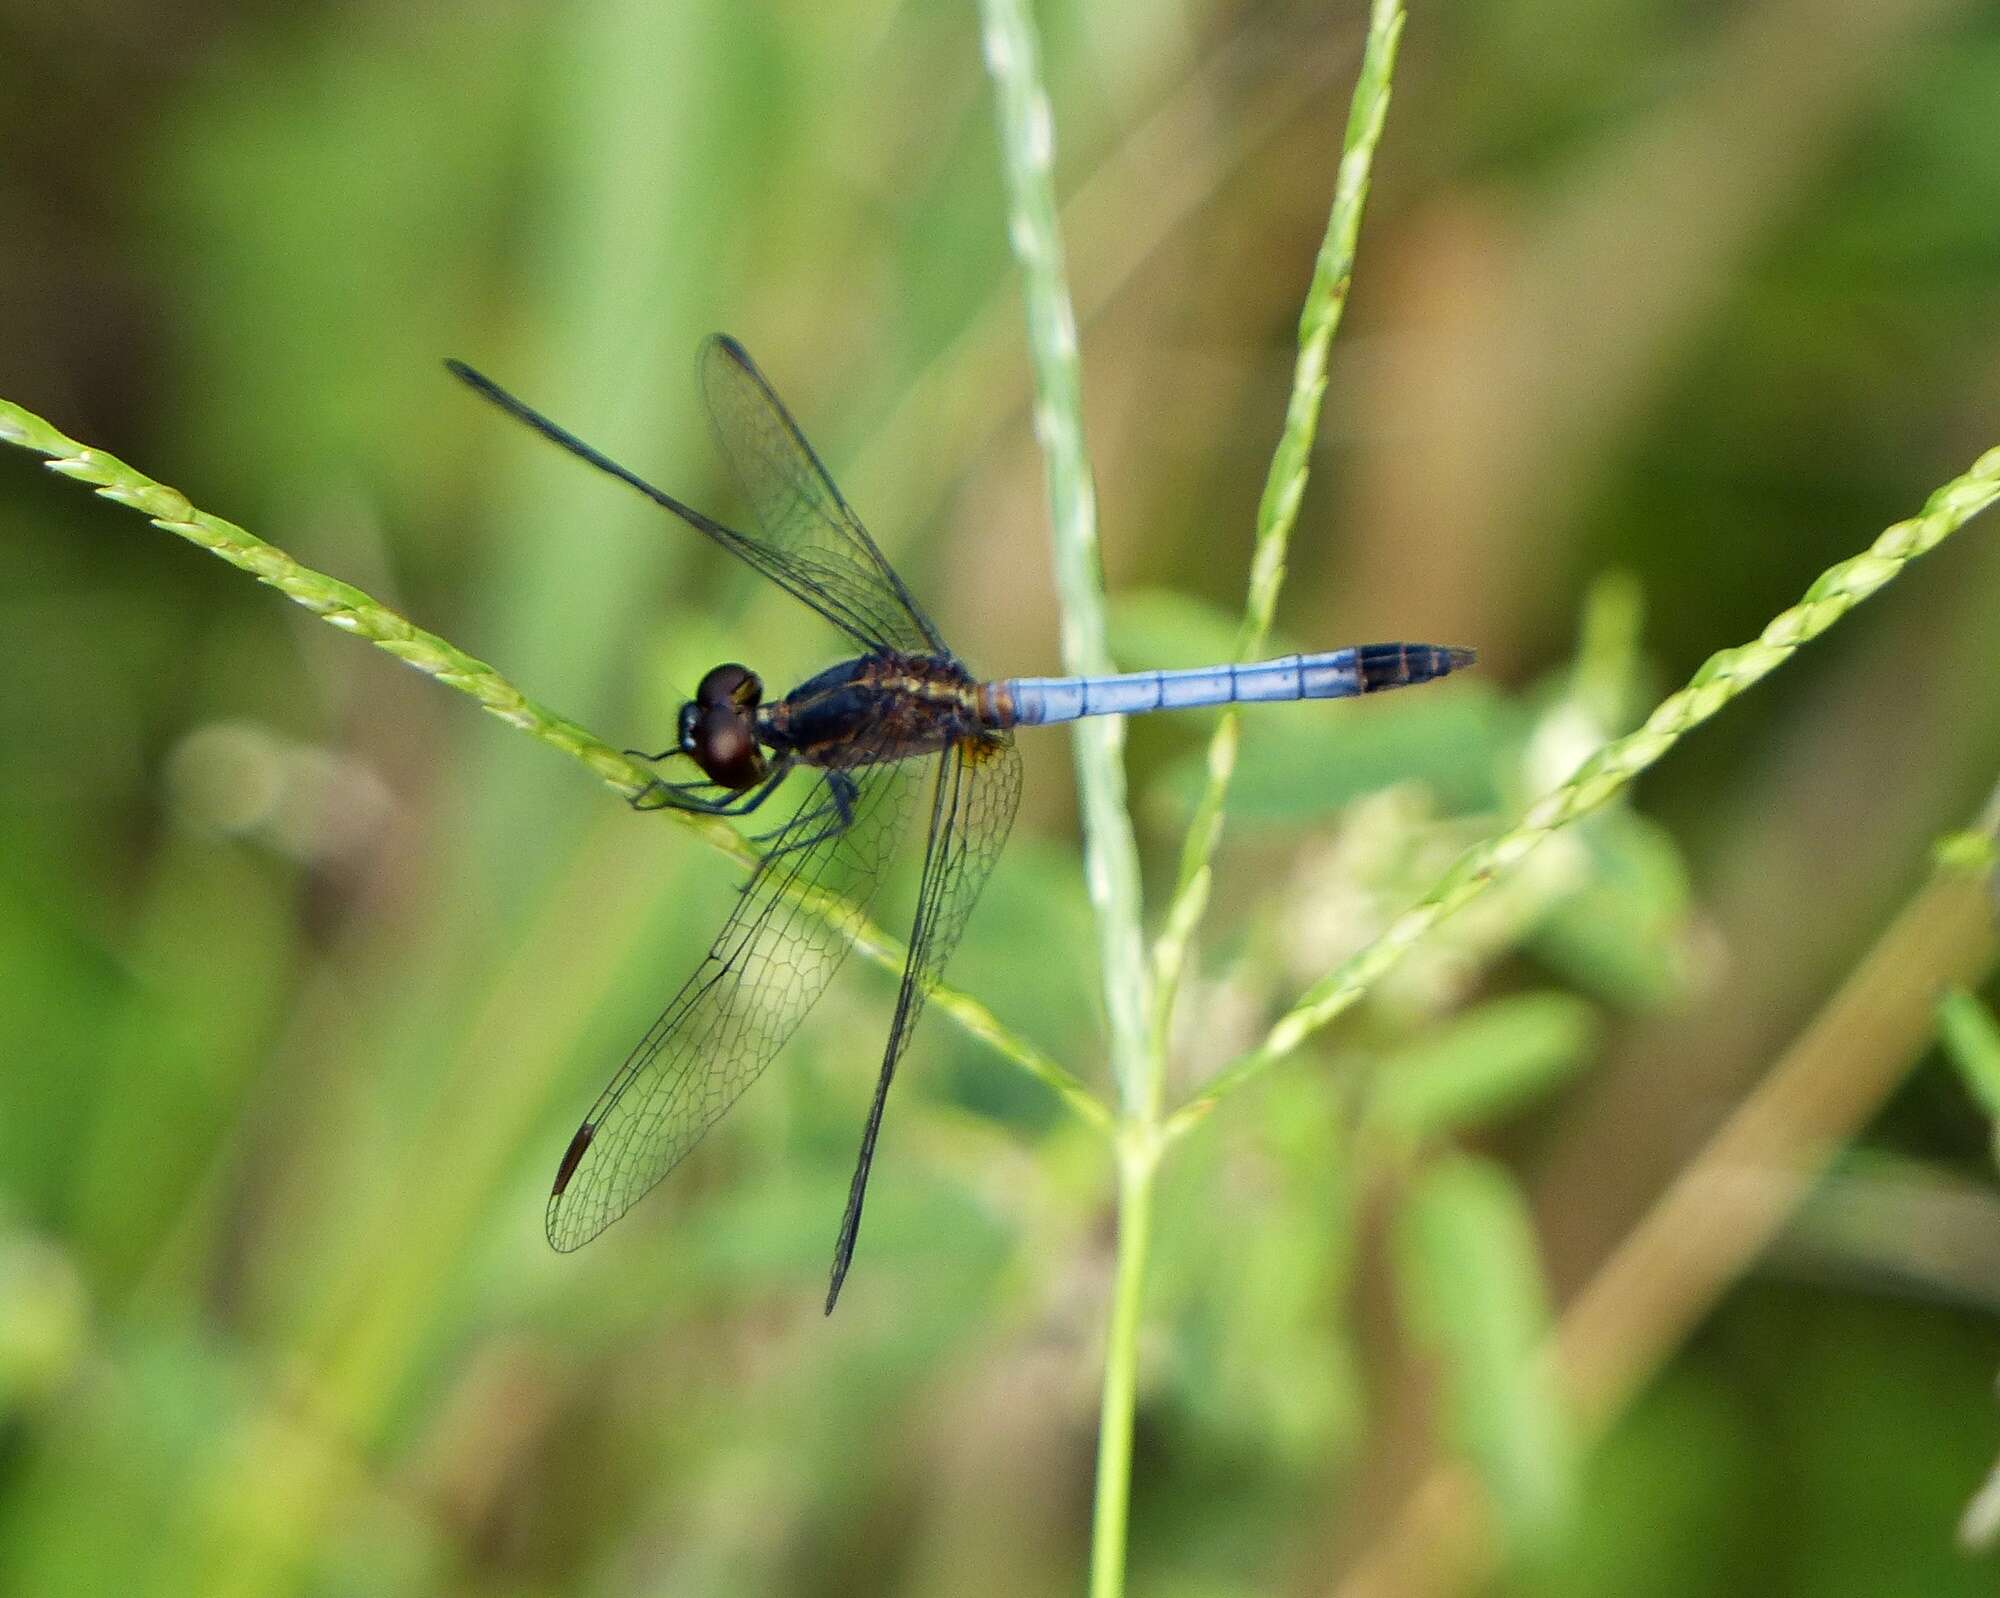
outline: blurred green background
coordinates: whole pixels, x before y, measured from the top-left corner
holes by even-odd
[[[933,1013],[893,1100],[855,1276],[831,1322],[818,1296],[893,990],[855,962],[765,1080],[665,1187],[589,1250],[559,1259],[541,1238],[546,1182],[579,1116],[713,931],[735,868],[458,698],[11,450],[0,481],[0,1590],[30,1594],[1029,1594],[1080,1589],[1111,1231],[1106,1160],[1039,1088]],[[693,350],[716,327],[749,345],[960,652],[996,675],[1055,669],[1055,621],[1021,323],[973,8],[884,3],[6,4],[0,7],[0,392],[444,634],[612,742],[656,745],[701,669],[740,657],[780,684],[832,658],[833,641],[672,523],[478,405],[437,364],[461,355],[693,503],[736,513],[694,404]],[[2000,772],[2000,541],[1972,528],[1400,966],[1364,1006],[1211,1120],[1168,1166],[1141,1372],[1131,1588],[1165,1596],[1328,1592],[1437,1451],[1470,1448],[1540,1549],[1502,1587],[1571,1595],[1991,1593],[1996,1566],[1954,1546],[1955,1522],[2000,1448],[2000,1230],[1984,1120],[1943,1059],[1928,1057],[1764,1258],[1575,1470],[1533,1393],[1463,1357],[1439,1425],[1425,1351],[1464,1325],[1488,1351],[1574,1292],[1854,965]],[[1486,834],[1720,646],[1741,640],[2000,435],[2000,13],[1962,0],[1461,0],[1412,15],[1274,650],[1406,636],[1481,647],[1477,677],[1363,705],[1253,711],[1212,915],[1177,1026],[1177,1098]],[[1183,664],[1227,649],[1358,58],[1361,5],[1041,4],[1120,663]],[[1024,814],[950,977],[1095,1082],[1103,1047],[1065,733],[1028,735]],[[1208,726],[1199,716],[1133,726],[1133,792],[1156,905],[1168,885]],[[1484,1294],[1446,1264],[1469,1239]]]

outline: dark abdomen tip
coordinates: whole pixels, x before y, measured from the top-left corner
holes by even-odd
[[[1468,648],[1402,643],[1363,646],[1359,651],[1358,669],[1361,692],[1366,693],[1429,681],[1475,664],[1476,652]]]

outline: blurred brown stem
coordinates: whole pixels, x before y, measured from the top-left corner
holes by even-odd
[[[1931,1045],[1936,998],[1953,983],[1975,985],[1993,970],[2000,948],[1987,881],[1941,866],[1903,909],[1841,988],[1566,1308],[1550,1349],[1580,1428],[1588,1438],[1601,1435],[1785,1225],[1831,1157],[1868,1122]],[[1464,1467],[1445,1463],[1426,1474],[1399,1513],[1337,1584],[1339,1598],[1398,1598],[1463,1590],[1489,1573],[1497,1555],[1480,1486]],[[1999,793],[1984,825],[2000,816]],[[1746,1171],[1761,1177],[1755,1184],[1735,1180]]]

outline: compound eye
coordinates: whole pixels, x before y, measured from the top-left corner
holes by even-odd
[[[707,776],[722,787],[735,791],[745,790],[764,778],[766,768],[749,720],[730,708],[715,706],[700,711],[695,718],[690,753]]]
[[[741,710],[753,710],[761,701],[761,683],[756,675],[740,664],[730,663],[711,669],[697,687],[696,702],[705,708],[730,706]]]

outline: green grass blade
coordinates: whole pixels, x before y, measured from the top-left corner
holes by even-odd
[[[1267,639],[1285,572],[1289,540],[1307,484],[1311,454],[1327,380],[1328,352],[1346,304],[1375,153],[1385,124],[1397,49],[1407,13],[1399,0],[1375,0],[1354,94],[1328,222],[1298,326],[1298,350],[1284,426],[1267,474],[1258,509],[1251,575],[1234,658],[1254,659]],[[1206,784],[1187,831],[1175,891],[1153,953],[1153,1047],[1162,1053],[1191,938],[1205,910],[1240,738],[1240,717],[1233,708],[1223,712],[1209,741]]]
[[[1952,1060],[1965,1084],[1993,1126],[1993,1146],[1996,1162],[2000,1162],[2000,1022],[1973,994],[1963,988],[1954,988],[1938,1003],[1938,1030],[1947,1056]]]
[[[1918,516],[1885,529],[1868,550],[1823,572],[1798,603],[1777,615],[1753,641],[1711,655],[1684,687],[1660,703],[1636,731],[1599,749],[1570,779],[1537,801],[1514,827],[1464,852],[1428,895],[1304,994],[1253,1049],[1228,1066],[1168,1118],[1164,1131],[1170,1139],[1188,1131],[1228,1094],[1255,1078],[1344,1011],[1433,926],[1471,901],[1551,834],[1602,807],[1691,730],[1707,720],[1965,523],[2000,497],[2000,447],[1987,451],[1966,473],[1935,490]]]
[[[1142,937],[1139,865],[1123,770],[1124,719],[1106,716],[1077,722],[1072,734],[1083,822],[1086,883],[1095,919],[1121,1126],[1116,1281],[1106,1338],[1093,1518],[1091,1592],[1094,1598],[1116,1598],[1123,1593],[1139,1322],[1150,1231],[1152,1181],[1157,1163],[1156,1129],[1163,1098],[1163,1059],[1148,1046],[1148,971]],[[1021,267],[1036,395],[1035,432],[1044,454],[1064,664],[1071,673],[1111,672],[1094,490],[1082,437],[1077,325],[1066,277],[1053,188],[1054,116],[1041,76],[1038,38],[1025,0],[981,0],[983,49],[995,91],[1012,248]]]
[[[577,760],[624,798],[644,792],[651,778],[645,768],[571,721],[538,705],[488,665],[407,620],[362,591],[309,568],[236,524],[197,510],[186,497],[105,452],[81,444],[17,404],[0,399],[0,439],[46,456],[49,470],[91,486],[101,496],[137,510],[162,529],[181,536],[256,577],[344,632],[363,637],[406,663],[469,696],[501,720]],[[938,988],[930,1002],[1048,1087],[1082,1119],[1108,1130],[1110,1114],[1092,1091],[1050,1056],[1006,1027],[984,1004],[956,990]],[[849,921],[847,907],[832,894],[799,894],[802,906],[852,927],[851,940],[858,952],[895,974],[902,972],[906,946],[864,919]],[[755,850],[727,824],[715,818],[669,810],[672,819],[748,868],[756,862]]]
[[[488,665],[413,624],[358,589],[299,564],[285,552],[232,523],[196,509],[181,492],[157,482],[108,453],[78,443],[23,407],[0,399],[0,440],[51,457],[44,463],[55,473],[92,486],[98,495],[142,512],[158,527],[189,540],[265,583],[341,630],[365,638],[415,668],[474,698],[490,713],[579,761],[626,799],[645,791],[650,779],[643,768],[580,727],[532,702]]]
[[[1021,266],[1036,396],[1033,425],[1044,456],[1065,670],[1082,675],[1111,672],[1094,490],[1082,436],[1077,326],[1067,280],[1053,188],[1054,118],[1040,70],[1038,38],[1024,0],[981,0],[985,58],[994,83],[1012,248]],[[1078,722],[1072,732],[1083,822],[1086,881],[1096,918],[1115,1079],[1128,1115],[1157,1115],[1161,1079],[1146,1061],[1147,974],[1141,931],[1139,861],[1126,797],[1123,718],[1097,717]]]

